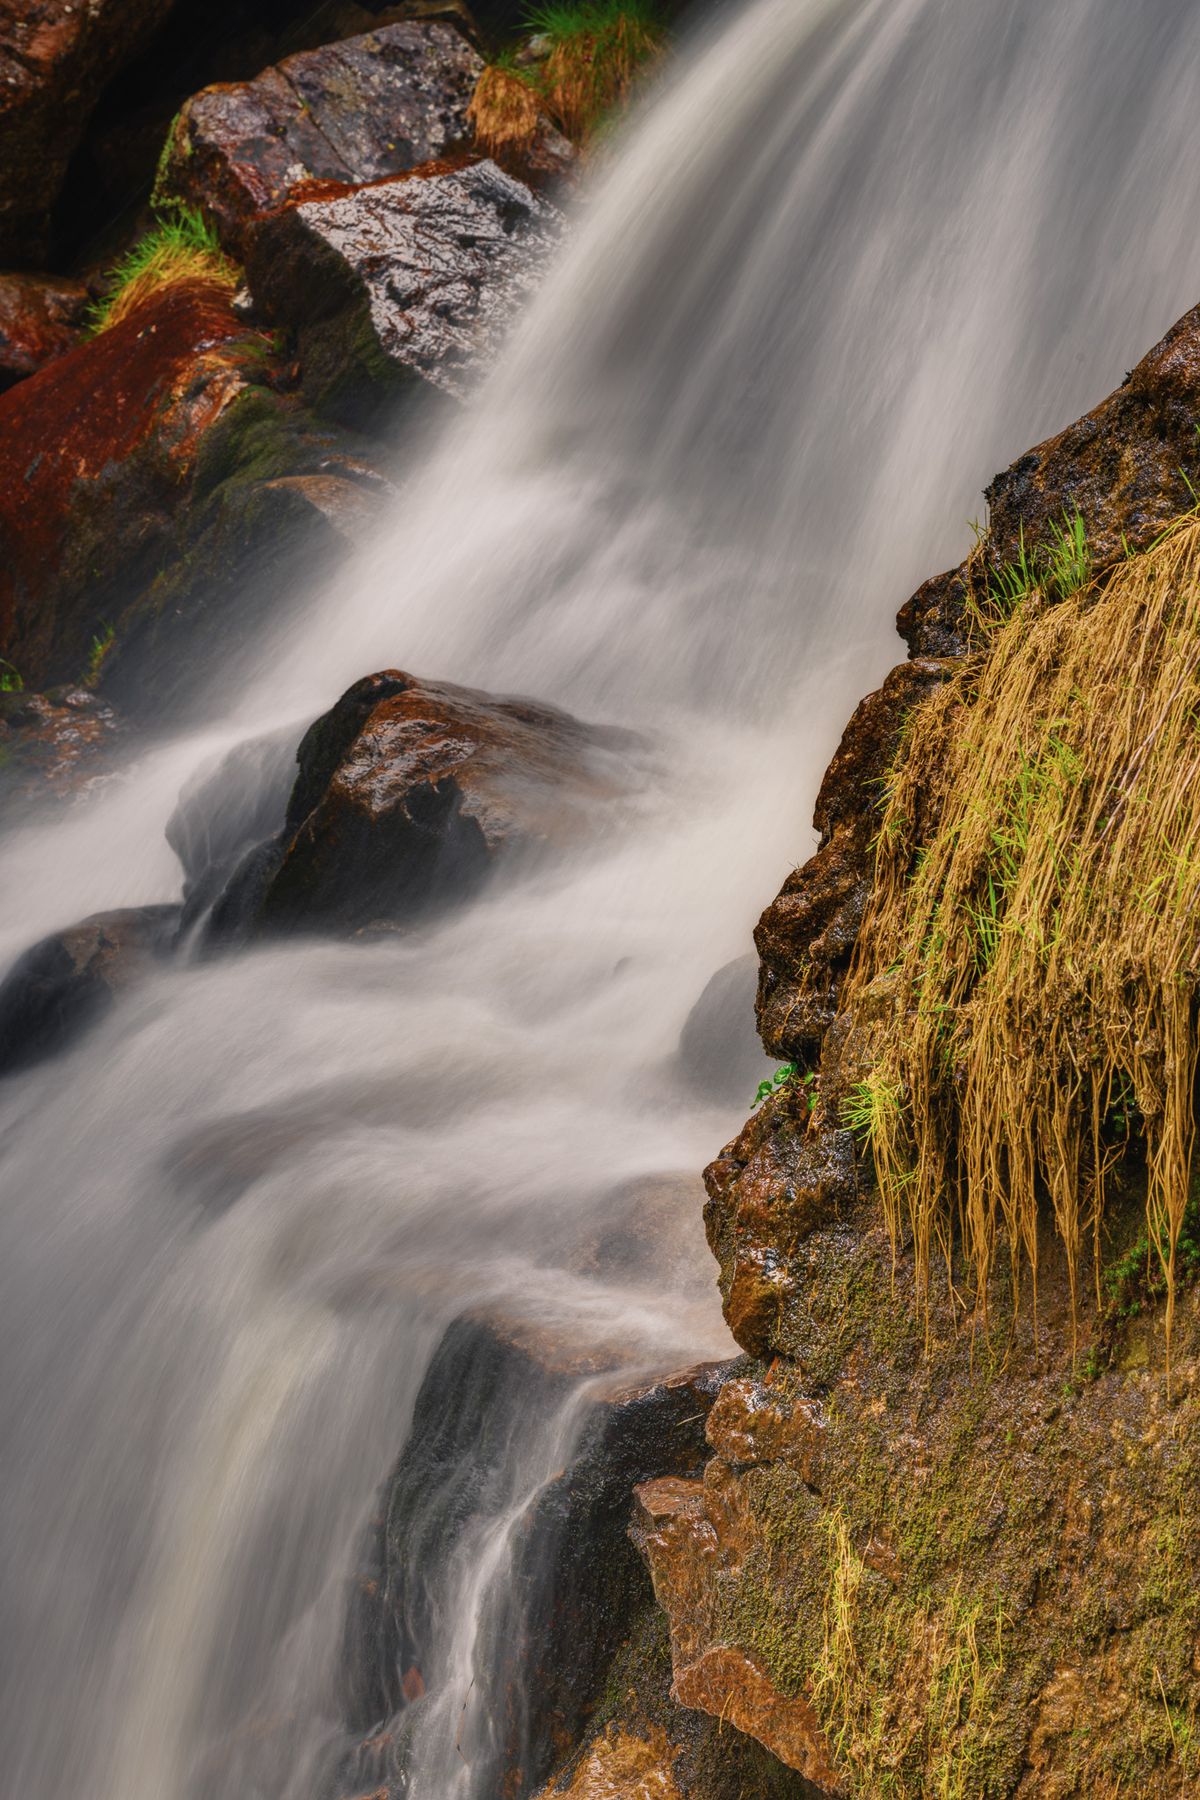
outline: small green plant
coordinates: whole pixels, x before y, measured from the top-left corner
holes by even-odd
[[[986,602],[971,597],[968,609],[976,625],[989,632],[1008,621],[1030,595],[1040,593],[1048,600],[1061,601],[1082,590],[1091,579],[1092,557],[1083,516],[1077,508],[1072,512],[1063,511],[1061,521],[1051,520],[1047,541],[1028,547],[1023,524],[1019,529],[1018,550],[1015,560],[992,567],[988,573]],[[976,520],[971,523],[978,544],[984,544],[987,534]]]
[[[792,1061],[780,1066],[771,1077],[759,1083],[753,1103],[756,1108],[778,1090],[795,1080],[799,1072],[798,1065]],[[811,1070],[804,1078],[806,1084],[810,1086],[816,1078]]]
[[[13,664],[0,658],[0,692],[10,693],[23,691],[25,686],[23,678]]]
[[[187,281],[204,281],[232,291],[241,279],[236,265],[224,253],[214,230],[199,211],[175,203],[160,212],[155,224],[108,273],[106,296],[91,309],[89,327],[95,335],[122,321],[148,296],[164,287]]]
[[[1166,1294],[1168,1282],[1167,1273],[1170,1257],[1170,1235],[1165,1225],[1160,1225],[1153,1233],[1144,1226],[1134,1243],[1124,1255],[1104,1270],[1102,1280],[1113,1315],[1120,1321],[1135,1317]],[[1175,1247],[1175,1279],[1178,1286],[1200,1278],[1200,1198],[1193,1192],[1187,1203]]]
[[[99,633],[92,637],[84,685],[92,688],[98,683],[103,667],[114,644],[116,635],[115,628],[111,623],[104,622]]]

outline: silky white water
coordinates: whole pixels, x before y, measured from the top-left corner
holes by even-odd
[[[755,915],[807,849],[814,788],[849,710],[899,655],[891,615],[920,579],[960,559],[983,482],[1017,453],[1095,401],[1200,292],[1195,129],[1200,14],[1167,0],[764,0],[714,8],[577,206],[573,236],[484,393],[422,460],[387,529],[310,610],[264,627],[261,663],[225,671],[206,734],[165,746],[83,811],[8,836],[0,892],[0,939],[7,952],[97,908],[173,897],[180,877],[161,832],[186,775],[240,737],[322,711],[351,680],[381,666],[531,695],[643,733],[626,809],[596,844],[490,890],[469,909],[412,937],[353,946],[294,942],[169,971],[136,991],[73,1051],[0,1087],[4,1678],[0,1691],[7,1782],[25,1800],[294,1800],[323,1793],[346,1742],[337,1688],[348,1578],[362,1526],[400,1449],[419,1382],[446,1321],[475,1306],[501,1307],[640,1370],[728,1354],[693,1178],[745,1113],[691,1096],[674,1063],[681,1024],[712,970],[747,949]],[[570,1411],[515,1420],[504,1506],[475,1523],[476,1565],[450,1572],[431,1666],[438,1680],[416,1710],[409,1794],[419,1800],[490,1800],[482,1722],[472,1719],[482,1618],[505,1569],[506,1524],[564,1458]],[[590,1274],[586,1248],[618,1199],[686,1170],[636,1278]]]

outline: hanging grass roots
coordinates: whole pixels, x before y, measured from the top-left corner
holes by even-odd
[[[927,1296],[931,1257],[961,1242],[984,1306],[999,1244],[1010,1250],[1013,1271],[1032,1269],[1036,1305],[1039,1209],[1046,1206],[1064,1247],[1074,1310],[1085,1248],[1090,1242],[1097,1294],[1107,1178],[1134,1131],[1144,1137],[1148,1239],[1163,1267],[1168,1358],[1179,1238],[1189,1197],[1200,968],[1200,523],[1190,514],[1100,584],[1062,578],[1088,566],[1076,527],[1058,546],[1056,581],[1028,588],[987,633],[987,656],[976,656],[916,710],[885,794],[874,885],[845,999],[853,1010],[871,985],[875,1028],[873,1072],[844,1102],[843,1117],[869,1142],[892,1240],[911,1232],[918,1282]]]

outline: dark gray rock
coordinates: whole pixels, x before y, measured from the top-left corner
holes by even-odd
[[[404,391],[428,386],[461,397],[474,372],[491,359],[516,308],[537,284],[557,237],[560,216],[553,206],[491,161],[418,177],[403,177],[284,207],[257,229],[249,258],[249,279],[255,305],[265,316],[295,333],[304,394],[318,410],[361,427]]]
[[[377,180],[468,149],[471,137],[466,111],[484,61],[455,24],[435,20],[398,22],[356,37],[291,56],[250,82],[209,87],[189,100],[173,122],[155,195],[200,208],[215,221],[226,247],[244,258],[251,224],[314,181],[352,185]]]
[[[60,1052],[107,1011],[117,994],[169,955],[174,943],[179,914],[177,906],[160,905],[96,915],[48,937],[23,954],[0,985],[0,1075],[10,1074]]]

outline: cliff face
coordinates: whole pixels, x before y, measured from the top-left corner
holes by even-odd
[[[1021,1125],[998,1109],[1005,1149],[981,1195],[962,1166],[964,1046],[980,1028],[982,973],[953,1019],[941,1106],[962,1128],[939,1176],[946,1205],[926,1268],[902,1188],[929,1172],[903,1169],[889,1233],[872,1166],[888,1161],[868,1099],[883,1042],[922,1029],[921,983],[935,951],[920,944],[920,978],[897,1000],[898,967],[876,967],[881,870],[903,895],[937,851],[950,812],[944,769],[920,762],[931,707],[954,705],[963,730],[1016,630],[1040,680],[1062,675],[1077,625],[1097,631],[1098,608],[1174,583],[1160,637],[1150,638],[1150,612],[1125,623],[1145,652],[1125,688],[1146,715],[1097,831],[1104,854],[1116,816],[1133,812],[1193,659],[1153,719],[1148,695],[1161,663],[1187,632],[1192,522],[1162,543],[1163,528],[1195,506],[1196,420],[1200,413],[1200,310],[1185,316],[1101,407],[1000,474],[988,490],[991,529],[962,567],[927,583],[899,614],[911,654],[856,711],[820,790],[817,855],[790,878],[759,924],[759,1023],[766,1048],[797,1067],[707,1170],[707,1224],[730,1326],[751,1360],[727,1378],[706,1423],[711,1457],[701,1479],[650,1481],[639,1490],[635,1532],[670,1627],[674,1700],[751,1736],[815,1793],[911,1796],[1189,1794],[1200,1777],[1196,1479],[1200,1445],[1200,1298],[1191,1286],[1195,1197],[1173,1194],[1174,1229],[1144,1208],[1160,1150],[1162,1098],[1120,1083],[1096,1102],[1096,1143],[1030,1144],[1038,1205],[1030,1234],[1007,1229]],[[1066,1039],[1122,1032],[1168,1084],[1188,1082],[1141,1016],[1132,980],[1104,1021],[1086,1012],[1080,975]],[[1103,1065],[1099,1052],[1041,1069],[1049,1037],[1034,1017],[996,1080],[1033,1074],[1074,1103]],[[1117,700],[1072,688],[1052,725],[1061,737]],[[1063,1216],[1058,1175],[1074,1157],[1088,1196],[1086,1230]],[[896,1082],[894,1135],[920,1150],[911,1086]],[[1175,982],[1184,1041],[1195,1041],[1195,986],[1186,967]],[[990,1207],[985,1272],[965,1253],[978,1207]],[[900,877],[888,839],[902,788],[908,837]],[[1035,545],[1077,549],[1071,581]],[[1175,751],[1183,793],[1193,778],[1185,728]],[[681,1788],[704,1796],[738,1790],[708,1776]],[[965,776],[964,817],[989,798]],[[1176,1293],[1169,1357],[1164,1327],[1168,1284]],[[1192,860],[1184,842],[1172,851],[1173,880]],[[1064,1004],[1047,985],[1044,1012]]]

